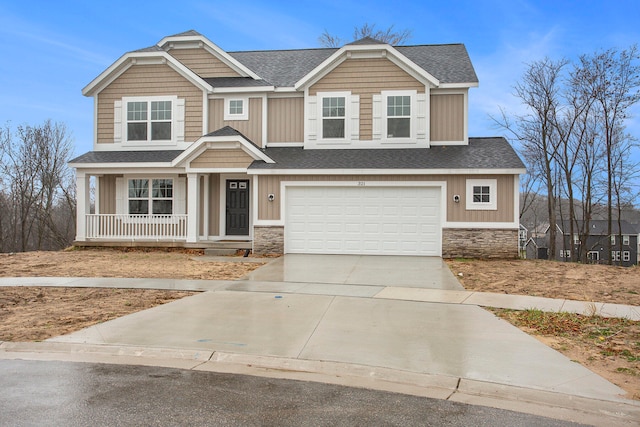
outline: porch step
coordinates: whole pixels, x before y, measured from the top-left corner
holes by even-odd
[[[229,248],[206,248],[204,251],[204,255],[207,256],[228,256],[235,255],[237,251],[237,249]]]

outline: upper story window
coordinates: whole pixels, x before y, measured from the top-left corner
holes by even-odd
[[[497,180],[493,179],[466,179],[466,210],[497,210]]]
[[[248,103],[248,98],[225,98],[224,120],[249,120]]]
[[[144,179],[128,179],[128,213],[132,215],[136,214],[157,215],[165,214],[170,216],[173,212],[173,179]]]
[[[623,235],[622,240],[623,240],[622,244],[628,246],[630,243],[630,236],[628,235]]]
[[[184,140],[184,99],[179,99],[175,96],[152,96],[148,97],[126,97],[115,101],[114,114],[114,142],[121,142],[132,145],[137,145],[145,143],[156,143],[162,145],[173,144]]]
[[[387,96],[387,138],[411,138],[411,96]]]
[[[346,100],[344,96],[336,96],[334,97],[326,97],[322,98],[322,139],[345,139],[346,113]]]
[[[169,99],[164,101],[131,101],[127,102],[127,141],[168,141],[172,139],[172,103]]]

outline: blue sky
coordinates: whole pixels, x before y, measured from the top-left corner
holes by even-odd
[[[92,150],[93,116],[92,99],[81,96],[81,89],[125,52],[153,45],[165,36],[194,28],[226,51],[318,47],[318,36],[325,30],[349,40],[354,26],[369,22],[382,29],[392,24],[398,29],[411,29],[413,35],[407,44],[465,43],[480,80],[480,87],[471,90],[469,136],[489,136],[501,134],[489,118],[501,106],[511,111],[519,111],[518,101],[511,95],[513,86],[523,72],[525,64],[545,57],[575,59],[578,55],[612,47],[625,48],[640,41],[640,4],[637,0],[581,1],[476,0],[466,1],[381,1],[357,2],[348,0],[322,1],[253,1],[233,2],[193,0],[141,2],[125,1],[47,1],[0,1],[0,125],[38,124],[47,119],[66,123],[73,136],[76,154]],[[636,107],[627,129],[640,140],[640,108]]]

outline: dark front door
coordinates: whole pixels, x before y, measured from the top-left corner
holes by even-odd
[[[245,236],[249,235],[249,180],[227,180],[226,185],[226,235],[241,235]]]

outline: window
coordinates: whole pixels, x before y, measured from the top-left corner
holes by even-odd
[[[382,91],[380,96],[381,102],[381,137],[388,142],[394,142],[405,143],[416,138],[416,134],[414,130],[417,117],[417,92],[412,90],[405,91]],[[374,122],[374,135],[376,132]],[[374,94],[374,102],[376,97]],[[374,104],[374,110],[376,109]]]
[[[620,261],[620,251],[611,251],[611,260],[614,261]]]
[[[578,234],[574,234],[573,237],[573,241],[575,245],[579,245],[580,243],[580,236]]]
[[[346,106],[346,101],[345,97],[324,97],[322,100],[322,139],[345,139],[345,134]]]
[[[611,235],[610,237],[611,245],[615,245],[616,243],[616,237],[615,235]]]
[[[249,120],[248,103],[248,98],[235,98],[226,98],[224,102],[225,102],[224,115],[224,120]]]
[[[132,215],[136,214],[153,215],[159,215],[164,214],[171,215],[173,212],[173,179],[128,179],[128,213]]]
[[[387,96],[387,138],[410,138],[411,134],[411,129],[410,125],[411,119],[411,96]]]
[[[624,235],[622,238],[623,242],[623,246],[624,245],[628,246],[630,243],[630,236],[628,235]]]
[[[497,210],[497,180],[493,179],[468,179],[466,182],[466,190],[467,194],[466,199],[466,210]]]
[[[587,259],[591,261],[599,261],[600,256],[598,251],[589,251],[587,254]]]
[[[628,251],[623,251],[623,255],[622,260],[625,261],[630,261],[630,252]]]
[[[159,100],[157,101],[130,101],[126,102],[126,121],[127,141],[168,141],[172,139],[172,101],[168,100]]]
[[[571,250],[560,250],[560,257],[563,258],[571,258]]]

